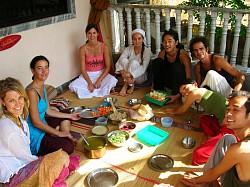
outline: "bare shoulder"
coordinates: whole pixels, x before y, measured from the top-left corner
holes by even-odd
[[[164,59],[165,54],[165,50],[163,50],[159,52],[158,57],[159,58]]]
[[[214,55],[213,58],[213,60],[217,67],[220,67],[224,65],[222,64],[226,64],[230,65],[227,60],[218,55]]]
[[[79,49],[79,53],[80,52],[84,53],[84,47],[85,49],[87,44],[84,44],[86,45],[82,45]]]
[[[190,59],[189,55],[186,50],[182,49],[180,51],[180,59]]]

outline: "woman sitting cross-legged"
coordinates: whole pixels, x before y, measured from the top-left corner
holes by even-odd
[[[120,57],[116,64],[116,73],[120,73],[124,81],[123,87],[122,88],[119,94],[121,95],[125,95],[126,93],[130,94],[133,92],[135,83],[140,84],[147,80],[147,73],[146,71],[150,61],[151,56],[151,52],[150,49],[146,48],[145,45],[146,40],[145,33],[142,29],[136,29],[132,31],[132,39],[133,45],[126,48]]]
[[[69,174],[69,167],[72,168],[70,159],[67,153],[61,150],[49,154],[39,158],[31,154],[30,145],[30,133],[28,125],[26,121],[28,114],[29,100],[24,88],[18,80],[10,77],[0,81],[0,154],[0,183],[4,183],[6,187],[21,186],[47,186],[58,187],[67,186],[64,180]]]
[[[85,30],[88,40],[86,44],[80,47],[79,51],[80,59],[80,63],[81,75],[77,79],[70,83],[69,88],[72,92],[75,92],[80,99],[84,98],[101,97],[109,95],[111,90],[115,87],[118,81],[115,77],[110,74],[109,73],[111,66],[110,54],[108,46],[106,44],[102,43],[97,40],[98,34],[98,28],[96,24],[89,24]]]
[[[37,155],[43,155],[62,149],[69,154],[73,152],[76,141],[70,133],[71,120],[79,120],[80,118],[79,113],[69,114],[63,113],[52,109],[48,104],[48,102],[45,85],[44,84],[49,74],[49,62],[47,58],[43,56],[37,56],[32,59],[30,66],[33,76],[33,81],[27,86],[26,91],[28,95],[30,100],[29,115],[27,120],[30,129],[31,149],[32,154]],[[46,113],[49,117],[45,118]]]

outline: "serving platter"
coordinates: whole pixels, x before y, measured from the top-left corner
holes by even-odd
[[[106,168],[99,168],[90,172],[87,176],[87,183],[89,187],[111,187],[115,185],[118,181],[118,175],[114,170]]]
[[[151,156],[148,160],[148,164],[150,168],[156,171],[162,172],[172,169],[174,165],[174,161],[170,156],[162,154],[158,154]]]
[[[80,117],[85,118],[94,118],[94,116],[92,114],[92,110],[90,109],[85,109],[81,111],[79,115]]]

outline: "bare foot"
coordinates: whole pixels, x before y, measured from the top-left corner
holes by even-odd
[[[119,95],[124,96],[126,94],[128,86],[128,83],[126,82],[124,82],[124,84],[119,94]]]
[[[127,91],[128,94],[132,94],[134,90],[134,85],[132,85]]]

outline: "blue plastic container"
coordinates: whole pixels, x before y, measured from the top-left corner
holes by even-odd
[[[136,133],[136,134],[138,138],[142,143],[146,143],[151,145],[153,146],[157,145],[161,143],[168,138],[169,134],[169,133],[156,127],[152,125],[148,125]]]

